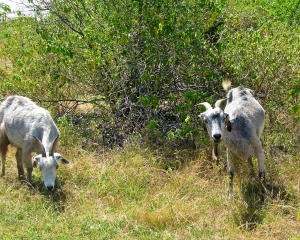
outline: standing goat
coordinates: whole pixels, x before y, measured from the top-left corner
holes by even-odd
[[[32,175],[33,167],[37,167],[38,165],[42,172],[45,187],[49,190],[53,190],[58,184],[57,176],[56,172],[58,167],[58,160],[60,160],[62,164],[68,164],[69,162],[60,154],[55,152],[57,145],[59,136],[59,132],[55,124],[48,111],[38,106],[28,98],[19,96],[9,96],[0,105],[0,146],[2,157],[2,176],[5,176],[5,162],[9,144],[17,148],[16,156],[19,179],[24,178],[24,165],[27,171],[27,180],[32,183]],[[32,165],[31,152],[42,153],[35,157]]]
[[[220,144],[223,143],[227,149],[227,162],[230,181],[229,182],[229,188],[230,194],[232,193],[234,170],[234,164],[233,159],[236,158],[248,161],[251,166],[251,170],[253,174],[253,168],[252,157],[256,156],[258,160],[259,170],[259,178],[265,187],[265,157],[260,139],[264,128],[265,116],[265,112],[263,108],[254,97],[253,91],[242,86],[229,90],[230,86],[229,84],[223,86],[227,93],[227,105],[223,111],[220,107],[222,101],[226,99],[218,100],[215,104],[215,108],[212,108],[210,104],[206,102],[200,104],[206,107],[205,112],[199,115],[206,127],[209,135],[213,143],[213,158],[217,159],[220,155]]]

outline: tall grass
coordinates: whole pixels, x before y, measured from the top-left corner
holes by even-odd
[[[251,180],[246,164],[241,164],[237,173],[234,186],[235,196],[229,200],[227,193],[227,180],[223,164],[218,164],[208,161],[209,157],[204,154],[199,155],[199,151],[181,154],[185,159],[185,163],[175,170],[170,168],[166,170],[166,161],[173,161],[165,158],[160,154],[154,154],[150,149],[139,147],[131,147],[126,149],[112,150],[99,155],[87,152],[80,152],[75,149],[68,152],[67,156],[72,162],[68,165],[61,166],[58,171],[62,187],[61,191],[50,193],[44,190],[40,171],[34,170],[34,177],[35,186],[32,190],[17,180],[17,173],[12,148],[7,163],[7,177],[0,179],[0,229],[4,239],[166,239],[283,239],[300,237],[300,219],[298,183],[299,170],[278,176],[276,182],[269,181],[269,195],[266,203],[261,205],[257,183]],[[284,169],[285,165],[278,168]],[[61,152],[65,151],[61,146]]]

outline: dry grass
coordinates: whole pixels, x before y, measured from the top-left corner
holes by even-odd
[[[273,187],[273,196],[269,196],[267,203],[263,205],[260,204],[257,184],[249,178],[245,171],[238,171],[235,183],[235,195],[231,200],[227,196],[227,181],[222,164],[215,164],[208,160],[206,156],[195,153],[177,153],[177,158],[184,159],[184,164],[178,169],[165,169],[166,161],[171,161],[147,149],[132,147],[105,152],[99,155],[87,152],[74,150],[64,151],[63,145],[60,152],[65,152],[71,163],[60,167],[59,172],[59,179],[62,184],[62,191],[54,193],[49,193],[43,189],[41,176],[39,171],[34,171],[36,187],[30,190],[26,185],[20,183],[16,178],[17,174],[14,158],[14,150],[10,151],[7,163],[7,177],[0,179],[0,212],[1,216],[0,227],[6,238],[51,239],[82,239],[285,239],[292,238],[296,239],[300,237],[300,223],[299,194],[296,188],[299,170],[295,170],[292,174],[286,175],[286,165],[279,166],[283,173],[276,181],[271,180],[269,188]],[[287,164],[293,164],[297,161],[290,159]]]

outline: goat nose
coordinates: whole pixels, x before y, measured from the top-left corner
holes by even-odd
[[[52,186],[48,186],[46,187],[48,191],[51,191],[55,188]]]
[[[213,136],[215,140],[220,140],[221,138],[221,134],[214,134]]]

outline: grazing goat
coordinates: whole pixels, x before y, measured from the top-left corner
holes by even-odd
[[[234,166],[233,159],[236,158],[248,161],[251,166],[251,170],[253,174],[253,168],[252,157],[256,156],[258,160],[259,170],[259,178],[265,187],[265,157],[260,139],[264,128],[265,118],[265,112],[263,108],[254,97],[253,91],[242,86],[229,90],[230,85],[222,85],[227,92],[227,104],[224,111],[220,108],[222,101],[226,99],[218,100],[215,104],[215,108],[212,108],[210,104],[206,102],[200,104],[206,107],[205,112],[199,115],[207,129],[209,136],[213,143],[213,158],[216,159],[220,156],[220,144],[223,143],[227,149],[227,162],[230,181],[229,182],[229,193],[232,193],[234,170]]]
[[[24,165],[27,171],[27,180],[32,183],[32,173],[33,167],[37,167],[38,165],[42,172],[45,187],[49,190],[52,190],[56,187],[58,187],[58,182],[56,173],[59,159],[63,165],[69,163],[61,154],[55,152],[58,142],[59,132],[55,124],[48,111],[38,106],[28,98],[19,96],[9,96],[0,105],[0,146],[2,157],[2,176],[5,176],[5,162],[9,144],[17,148],[16,156],[19,179],[24,179]],[[42,153],[35,157],[32,165],[31,152]]]

